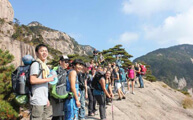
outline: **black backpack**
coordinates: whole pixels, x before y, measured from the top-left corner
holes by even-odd
[[[93,88],[97,90],[99,90],[103,91],[101,87],[99,87],[100,85],[99,81],[103,76],[104,78],[104,73],[102,72],[96,72],[96,73],[91,83]]]
[[[39,62],[37,61],[32,61],[32,63],[30,65],[20,66],[13,72],[11,76],[12,84],[12,91],[17,95],[30,95],[30,94],[32,95],[31,89],[30,78],[30,69],[31,65],[35,62],[38,62],[40,71],[37,77],[39,77],[43,70],[42,71],[41,66]]]
[[[78,73],[78,74],[79,88],[82,90],[86,89],[85,88],[85,84],[86,74],[84,73],[80,73],[82,72]]]

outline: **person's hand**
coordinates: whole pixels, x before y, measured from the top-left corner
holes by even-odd
[[[79,101],[76,101],[76,104],[78,108],[82,105],[81,104]]]
[[[111,95],[108,95],[108,98],[112,98]]]
[[[53,75],[53,76],[47,78],[47,80],[48,82],[53,81],[54,81],[54,78],[58,76],[57,75]]]
[[[111,98],[115,97],[114,96],[114,94],[111,94]]]
[[[47,103],[47,107],[51,106],[50,105],[50,101],[48,99]]]

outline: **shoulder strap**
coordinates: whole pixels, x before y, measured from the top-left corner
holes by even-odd
[[[39,71],[40,71],[37,76],[37,79],[43,71],[43,68],[42,70],[41,66],[40,62],[39,62],[35,60],[34,62],[33,60],[30,66],[35,62],[37,62],[39,65]]]

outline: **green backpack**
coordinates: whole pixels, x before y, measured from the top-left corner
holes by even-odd
[[[73,97],[73,93],[68,91],[67,91],[66,87],[67,88],[68,72],[69,71],[65,70],[60,66],[58,67],[54,67],[53,71],[54,69],[57,73],[58,81],[55,85],[52,85],[52,88],[50,93],[53,98],[55,99],[62,100],[69,99]]]

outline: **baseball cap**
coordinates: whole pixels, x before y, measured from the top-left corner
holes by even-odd
[[[70,60],[69,59],[67,55],[63,55],[60,57],[60,61]]]

